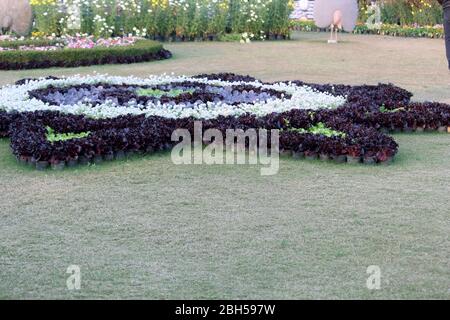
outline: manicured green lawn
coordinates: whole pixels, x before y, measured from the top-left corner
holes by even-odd
[[[0,139],[0,298],[264,298],[268,299],[331,298],[450,298],[449,202],[450,198],[450,134],[401,134],[394,136],[400,145],[400,152],[392,166],[341,165],[281,158],[279,175],[262,177],[258,166],[176,166],[165,153],[59,172],[38,172],[17,164],[10,152],[8,139]],[[1,83],[7,83],[24,76],[72,74],[96,70],[113,74],[143,74],[163,71],[185,73],[228,71],[253,74],[267,80],[296,78],[311,81],[355,83],[389,81],[411,88],[421,99],[450,101],[450,95],[441,66],[440,40],[404,39],[347,36],[340,49],[364,53],[379,46],[381,51],[365,57],[359,53],[340,62],[338,47],[327,46],[313,39],[327,37],[321,34],[299,35],[307,40],[278,43],[257,43],[246,46],[218,43],[175,44],[168,46],[175,54],[174,60],[139,65],[63,70],[20,72],[0,72]],[[82,286],[80,291],[68,291],[66,287],[67,267],[74,264],[81,266]],[[369,265],[379,265],[382,273],[381,290],[371,291],[366,288],[366,270]],[[377,56],[389,55],[398,60],[396,50],[407,45],[413,50],[404,52],[405,61],[392,70],[390,61],[378,64]],[[415,72],[421,68],[422,59],[430,65],[429,78]],[[335,52],[327,61],[323,49]],[[434,55],[434,60],[426,56],[427,51]],[[279,60],[283,52],[287,60]],[[365,63],[376,67],[364,68]]]

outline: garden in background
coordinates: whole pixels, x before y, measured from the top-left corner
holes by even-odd
[[[202,137],[208,129],[220,130],[224,136],[227,130],[279,130],[280,142],[275,146],[272,141],[268,147],[275,152],[301,159],[370,164],[391,164],[398,150],[398,144],[386,133],[436,131],[442,133],[450,133],[450,105],[436,103],[409,103],[412,93],[392,85],[380,84],[376,86],[320,85],[296,81],[265,83],[249,76],[222,73],[199,75],[194,77],[154,76],[146,79],[102,76],[72,77],[60,79],[53,77],[38,80],[28,79],[18,81],[14,86],[0,89],[0,134],[11,137],[11,148],[19,161],[41,171],[51,166],[55,171],[80,164],[99,163],[105,160],[122,159],[126,156],[172,149],[177,143],[173,138],[173,131],[184,128],[194,135],[194,121],[203,121]],[[205,138],[204,144],[216,143]],[[252,148],[248,140],[243,147]]]
[[[289,16],[292,10],[293,1],[285,0],[252,0],[248,1],[228,0],[177,0],[173,1],[163,0],[94,0],[90,1],[74,0],[65,0],[63,5],[58,0],[31,0],[36,17],[33,36],[58,36],[78,33],[104,37],[132,35],[146,37],[161,41],[181,41],[231,39],[236,38],[240,40],[242,34],[246,33],[249,39],[269,39],[286,38],[289,33]]]
[[[435,0],[384,0],[374,1],[358,0],[359,8],[359,14],[358,23],[353,31],[356,34],[369,34],[408,37],[444,38],[442,6]],[[291,21],[291,28],[295,30],[309,32],[313,31],[317,32],[326,30],[318,28],[312,20],[308,20],[297,17],[301,14],[295,12],[293,18],[298,18]]]

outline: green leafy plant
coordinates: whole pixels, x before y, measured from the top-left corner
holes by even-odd
[[[308,132],[314,134],[323,135],[327,137],[331,137],[335,136],[340,137],[345,137],[346,135],[345,133],[331,129],[331,128],[326,127],[324,123],[320,122],[317,125],[313,126],[308,129]]]
[[[445,35],[443,26],[441,25],[424,26],[418,25],[402,25],[383,23],[379,29],[371,29],[364,23],[358,23],[353,31],[354,34],[367,34],[391,36],[404,37],[429,38],[444,38]],[[306,32],[315,32],[326,31],[321,29],[316,26],[313,21],[291,21],[290,28],[294,30]]]
[[[33,7],[33,11],[35,18],[35,25],[38,30],[43,33],[47,35],[60,35],[62,26],[61,25],[61,20],[63,16],[59,7],[59,2],[56,0],[32,0],[30,2]]]
[[[47,141],[51,142],[52,143],[65,141],[75,139],[80,139],[88,137],[90,134],[90,132],[72,133],[56,133],[52,128],[47,126],[46,129],[47,130],[46,137]]]
[[[383,23],[403,25],[410,25],[414,24],[425,25],[433,25],[442,23],[442,9],[439,3],[435,0],[383,0],[381,3],[381,14]]]
[[[293,9],[293,0],[178,0],[174,1],[162,0],[94,0],[85,1],[75,0],[32,0],[31,4],[35,13],[36,20],[34,31],[48,36],[54,34],[58,36],[65,35],[86,34],[104,37],[116,36],[133,35],[152,38],[156,40],[168,40],[179,41],[207,39],[216,40],[224,34],[238,34],[247,33],[252,36],[252,40],[261,40],[271,36],[284,39],[289,37],[289,16]],[[74,6],[77,10],[68,10]]]

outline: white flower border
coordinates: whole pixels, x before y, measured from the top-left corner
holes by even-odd
[[[96,74],[83,76],[78,75],[56,80],[44,79],[33,80],[21,85],[9,85],[0,89],[0,109],[9,112],[28,112],[48,110],[59,111],[69,114],[84,115],[94,118],[112,118],[124,115],[134,115],[159,116],[169,118],[181,118],[192,117],[200,119],[212,119],[221,116],[238,116],[248,113],[258,116],[262,116],[272,113],[280,113],[294,109],[308,109],[312,110],[337,108],[346,102],[346,98],[342,96],[334,96],[330,94],[319,92],[307,86],[299,86],[289,83],[263,84],[257,81],[253,82],[231,82],[216,80],[199,79],[185,76],[163,75],[145,78],[112,76]],[[28,92],[33,90],[46,88],[50,85],[61,87],[84,84],[94,84],[102,82],[112,84],[146,85],[150,86],[184,81],[223,86],[240,85],[249,85],[259,88],[271,89],[287,93],[293,96],[289,99],[283,98],[252,104],[243,103],[235,106],[221,102],[217,103],[210,102],[197,105],[195,108],[185,108],[184,104],[173,105],[157,103],[150,103],[145,106],[131,103],[127,106],[118,106],[109,100],[103,104],[95,106],[85,102],[79,102],[74,105],[51,106],[43,101],[34,98],[30,99]]]

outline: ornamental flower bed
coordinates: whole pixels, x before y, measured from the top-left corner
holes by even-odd
[[[21,81],[15,85],[7,86],[0,90],[0,134],[11,136],[11,148],[19,161],[41,169],[51,166],[56,169],[82,164],[93,163],[122,158],[130,154],[152,152],[172,148],[171,134],[175,129],[186,128],[193,134],[194,121],[201,120],[205,131],[211,128],[217,129],[224,133],[228,129],[279,129],[281,154],[292,155],[297,158],[332,160],[339,163],[390,163],[399,149],[397,143],[383,131],[409,131],[434,130],[445,131],[450,125],[450,106],[443,104],[423,103],[410,103],[411,93],[395,86],[382,84],[375,86],[316,85],[299,82],[262,83],[249,76],[239,76],[231,74],[218,74],[193,77],[153,76],[145,79],[102,76],[86,77],[52,78]]]
[[[20,46],[16,48],[4,47],[0,47],[0,52],[3,51],[52,51],[62,49],[62,47],[60,46],[49,46],[51,45],[45,46],[35,46],[31,45],[33,46]]]
[[[70,114],[80,114],[97,118],[111,118],[123,115],[133,115],[160,116],[170,118],[184,118],[211,119],[220,116],[238,116],[248,113],[261,116],[275,112],[282,112],[298,108],[315,110],[321,108],[333,109],[345,103],[345,98],[324,92],[319,92],[307,86],[299,86],[293,83],[285,83],[265,84],[258,81],[235,81],[194,77],[154,76],[144,79],[132,77],[113,77],[101,75],[77,76],[59,79],[54,78],[29,81],[21,85],[4,87],[0,92],[0,102],[2,109],[8,112],[59,111]]]
[[[109,38],[98,38],[83,36],[57,38],[51,37],[35,39],[31,39],[4,37],[0,39],[0,69],[6,70],[27,69],[57,67],[73,67],[103,64],[130,63],[166,59],[171,57],[171,53],[163,48],[161,44],[153,41],[135,37]]]
[[[445,34],[443,25],[425,26],[411,25],[413,26],[402,26],[394,24],[381,24],[379,28],[371,29],[365,24],[357,24],[353,32],[355,34],[364,34],[377,35],[401,37],[428,38],[432,38],[441,39],[445,37]],[[292,20],[290,23],[291,30],[307,32],[314,32],[329,31],[317,27],[313,21],[302,21]]]
[[[143,38],[133,37],[100,38],[95,38],[92,36],[85,36],[78,35],[74,36],[66,36],[59,38],[51,37],[31,39],[19,38],[8,36],[4,36],[0,37],[0,51],[45,51],[62,50],[66,48],[75,49],[91,49],[99,47],[121,47],[134,45],[139,40],[143,40]]]

